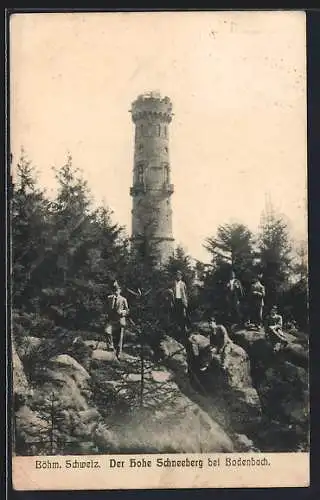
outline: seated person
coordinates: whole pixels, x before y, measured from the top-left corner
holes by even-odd
[[[195,372],[201,372],[206,370],[209,365],[211,361],[211,336],[214,332],[217,326],[215,318],[211,317],[208,320],[208,331],[202,332],[204,331],[191,333],[188,338],[187,357],[188,355],[188,365],[191,370]]]
[[[273,346],[274,350],[277,351],[282,347],[287,346],[288,342],[285,335],[282,330],[283,326],[283,322],[282,317],[278,312],[277,306],[273,306],[271,309],[269,314],[266,319],[265,324],[266,338],[270,341]]]
[[[199,334],[192,334],[189,338],[192,349],[190,370],[197,375],[201,375],[206,373],[211,364],[215,361],[220,368],[229,386],[237,388],[241,387],[250,386],[251,381],[249,356],[244,349],[233,342],[230,338],[225,327],[220,324],[217,325],[214,318],[209,318],[210,331],[209,338]]]
[[[213,359],[218,360],[223,366],[223,361],[222,356],[228,345],[230,344],[234,345],[227,333],[226,328],[222,325],[217,323],[215,317],[209,317],[208,322],[208,333],[193,333],[189,336],[190,354],[189,358],[194,371],[205,372]]]

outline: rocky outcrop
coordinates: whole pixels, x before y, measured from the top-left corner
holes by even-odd
[[[113,440],[113,451],[117,453],[156,453],[169,453],[232,452],[234,448],[232,441],[219,424],[214,421],[211,417],[194,402],[181,392],[178,386],[174,381],[174,374],[164,368],[160,370],[151,370],[145,374],[143,394],[140,393],[141,381],[141,373],[127,373],[120,380],[115,378],[111,386],[110,381],[106,384],[110,390],[127,401],[127,411],[122,412],[117,408],[111,425]],[[110,450],[110,429],[107,429],[107,439],[104,433],[100,431],[99,447],[105,451]]]
[[[263,331],[238,330],[231,333],[232,338],[220,352],[213,352],[207,370],[191,370],[188,349],[172,337],[162,336],[156,351],[146,346],[143,350],[143,378],[141,372],[141,348],[136,339],[131,343],[127,337],[120,362],[108,349],[104,341],[93,336],[71,336],[69,340],[64,332],[63,350],[58,350],[56,341],[27,336],[19,343],[18,352],[13,348],[14,382],[15,394],[30,395],[27,399],[23,398],[16,412],[17,448],[19,453],[43,454],[58,453],[86,453],[192,452],[275,451],[305,449],[307,445],[301,444],[307,435],[308,377],[302,361],[306,348],[294,341],[282,352],[276,354],[266,340]],[[208,352],[209,340],[204,325],[197,337],[201,349]],[[31,361],[34,375],[32,392],[28,382],[29,372],[23,369]],[[47,357],[41,363],[43,351]]]
[[[28,403],[17,412],[15,422],[17,441],[17,447],[20,453],[26,452],[31,453],[35,450],[39,453],[49,453],[58,452],[61,448],[72,450],[72,446],[81,440],[87,443],[87,448],[94,452],[94,446],[92,440],[92,435],[101,417],[97,409],[93,407],[91,400],[92,394],[90,383],[91,377],[82,365],[69,355],[62,354],[52,357],[46,365],[38,369],[38,382]]]
[[[20,358],[18,354],[14,342],[12,345],[12,356],[13,378],[13,393],[15,401],[15,405],[19,405],[23,403],[32,393],[24,369],[23,365]]]
[[[220,400],[224,401],[224,406],[228,408],[229,417],[231,426],[238,432],[242,433],[248,431],[248,421],[257,424],[261,417],[261,406],[258,394],[252,383],[250,361],[248,356],[245,350],[230,341],[220,355],[213,355],[212,359],[207,370],[198,374],[198,378],[208,393],[213,395]]]
[[[83,453],[132,452],[197,452],[201,451],[216,452],[233,452],[233,442],[222,428],[204,410],[182,393],[174,379],[174,373],[166,368],[154,365],[150,359],[145,359],[143,392],[141,392],[141,382],[140,359],[136,356],[124,352],[120,362],[109,352],[103,349],[102,343],[93,351],[88,364],[88,370],[69,354],[61,354],[54,356],[43,366],[37,368],[37,385],[30,401],[16,413],[17,450],[19,454]]]
[[[280,357],[303,368],[308,368],[308,349],[296,336],[286,333],[286,339],[288,343],[286,347],[282,349],[280,354],[274,355],[272,347],[266,338],[265,332],[263,328],[258,330],[236,329],[233,330],[230,335],[234,342],[244,348],[249,355],[251,361],[254,365],[260,362],[268,363],[271,358],[282,356]]]
[[[44,440],[48,441],[50,427],[50,423],[46,418],[42,417],[40,413],[31,409],[28,405],[23,405],[16,411],[14,420],[15,426],[15,448],[16,454],[23,454],[27,449],[29,454],[38,454],[41,447],[39,445]],[[48,449],[45,445],[42,450]]]
[[[309,405],[308,400],[309,396],[308,375],[308,356],[307,347],[301,343],[297,337],[287,334],[288,345],[276,353],[267,340],[263,329],[256,331],[239,330],[232,333],[234,341],[245,348],[249,355],[251,364],[251,374],[261,402],[264,420],[259,439],[261,447],[266,450],[291,451],[308,448]],[[265,433],[262,429],[267,429]]]
[[[176,380],[176,373],[166,366],[156,365],[149,359],[144,360],[143,390],[141,390],[141,363],[139,358],[124,352],[120,362],[110,358],[110,354],[106,350],[104,357],[98,349],[98,355],[93,353],[92,375],[96,382],[96,389],[97,404],[101,406],[100,411],[111,424],[113,439],[113,451],[118,452],[196,452],[202,451],[211,452],[230,452],[234,449],[232,441],[220,425],[211,418],[207,412],[185,394],[181,390]],[[100,430],[99,446],[106,450],[110,449],[110,429],[106,430],[106,435]],[[171,339],[167,347],[174,353],[177,347],[181,352],[182,346]],[[176,360],[186,368],[185,354]]]

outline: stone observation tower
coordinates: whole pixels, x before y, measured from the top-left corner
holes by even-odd
[[[133,198],[132,221],[132,241],[134,246],[145,239],[155,250],[159,264],[165,263],[173,251],[171,196],[174,190],[170,180],[169,139],[169,125],[172,119],[172,103],[168,97],[162,97],[156,92],[151,92],[139,96],[132,104],[131,113],[135,128],[135,140],[133,178],[133,185],[129,191]]]

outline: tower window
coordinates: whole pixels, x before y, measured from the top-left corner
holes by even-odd
[[[157,136],[160,137],[161,133],[161,126],[159,123],[156,127],[157,132]]]
[[[164,166],[164,181],[165,183],[169,183],[169,166],[170,165],[166,164]]]
[[[139,184],[143,184],[144,180],[144,168],[143,164],[138,164],[137,168],[138,178],[138,182]]]
[[[164,128],[164,135],[167,139],[167,125],[165,125]]]

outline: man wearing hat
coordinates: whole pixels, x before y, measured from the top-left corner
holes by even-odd
[[[241,308],[241,301],[244,295],[244,293],[242,285],[238,278],[236,277],[235,272],[231,269],[230,278],[226,285],[227,293],[227,299],[229,310],[229,314],[231,321],[235,322],[240,324],[242,319]]]
[[[115,351],[118,359],[121,356],[123,343],[124,329],[126,325],[126,317],[129,312],[128,304],[126,298],[121,295],[121,287],[117,282],[113,282],[113,293],[107,297],[107,325],[105,330],[107,339],[107,346],[108,350]],[[116,345],[116,348],[113,346]]]
[[[260,327],[262,324],[265,293],[265,287],[257,276],[252,282],[250,294],[251,304],[251,321],[256,327]]]
[[[267,316],[265,324],[266,336],[273,346],[274,350],[277,351],[288,344],[287,339],[282,329],[283,325],[283,321],[282,316],[278,313],[278,309],[275,304],[271,309],[269,315]]]
[[[186,330],[187,314],[188,301],[186,284],[182,279],[182,275],[181,271],[177,271],[173,284],[170,290],[171,300],[171,307],[173,319],[180,331],[180,335],[181,333],[183,338]]]

